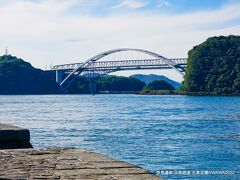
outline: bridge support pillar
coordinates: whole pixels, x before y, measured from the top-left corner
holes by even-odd
[[[59,70],[56,70],[56,81],[59,85],[62,81],[63,79],[63,71]]]
[[[89,91],[91,94],[95,94],[96,92],[96,84],[95,80],[91,80],[89,83]]]

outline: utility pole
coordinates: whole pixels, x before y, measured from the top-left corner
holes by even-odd
[[[9,60],[8,59],[7,57],[8,55],[8,47],[6,47],[5,52],[5,61]]]

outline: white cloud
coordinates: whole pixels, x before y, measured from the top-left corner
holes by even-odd
[[[5,47],[9,47],[11,53],[26,60],[31,62],[34,66],[42,68],[46,65],[76,62],[80,62],[100,52],[111,49],[125,47],[140,48],[153,51],[167,57],[186,57],[189,49],[205,40],[210,36],[227,35],[231,34],[240,35],[240,24],[238,23],[240,18],[240,4],[234,4],[225,6],[218,10],[214,10],[176,15],[170,15],[143,13],[119,14],[114,14],[110,16],[99,17],[85,14],[78,14],[72,15],[66,14],[72,6],[76,4],[76,0],[65,1],[49,0],[36,3],[25,1],[14,1],[0,5],[0,10],[1,14],[0,19],[1,24],[0,33],[0,49],[4,53]],[[84,0],[81,0],[82,4],[84,5]]]
[[[158,8],[161,8],[170,6],[170,3],[166,0],[158,0],[157,5]]]
[[[144,6],[147,4],[136,0],[122,0],[122,2],[117,5],[116,5],[111,8],[123,8],[136,9],[144,7]]]

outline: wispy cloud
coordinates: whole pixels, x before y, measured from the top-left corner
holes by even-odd
[[[157,4],[157,8],[161,8],[170,6],[170,5],[169,1],[165,0],[158,0]]]
[[[75,43],[86,41],[83,39],[73,38],[71,39],[67,39],[65,40],[66,42]]]
[[[141,8],[147,5],[146,4],[146,3],[141,1],[135,0],[121,0],[123,1],[118,4],[114,6],[111,7],[115,9],[119,8],[123,8],[136,9]]]

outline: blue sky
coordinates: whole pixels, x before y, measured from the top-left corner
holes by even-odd
[[[170,58],[175,57],[186,57],[189,50],[194,46],[204,41],[209,37],[223,35],[240,35],[240,0],[0,0],[0,20],[1,24],[0,33],[0,49],[4,53],[5,47],[9,47],[9,50],[12,54],[27,60],[36,67],[43,68],[47,65],[61,64],[75,62],[81,62],[103,51],[118,48],[137,48],[149,50]],[[166,72],[174,79],[179,80],[180,77],[173,73]]]
[[[106,15],[110,15],[114,13],[144,12],[159,13],[175,14],[191,12],[202,10],[206,10],[217,9],[227,4],[232,3],[236,3],[238,0],[113,0],[105,0],[97,1],[91,0],[93,1],[86,1],[83,6],[81,3],[77,3],[71,8],[70,13],[83,13],[83,12],[98,16]]]

